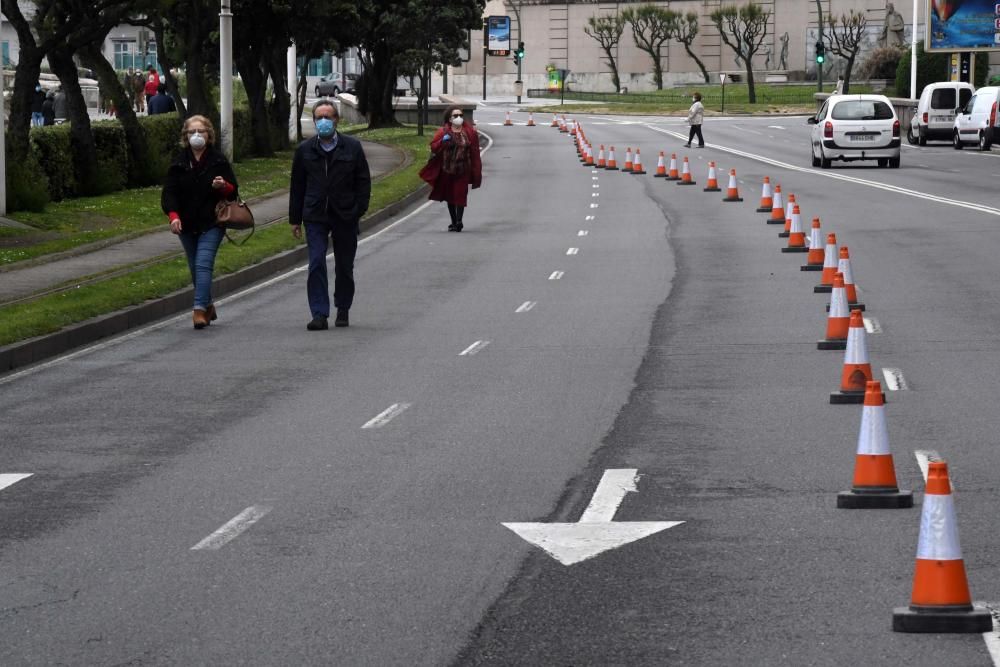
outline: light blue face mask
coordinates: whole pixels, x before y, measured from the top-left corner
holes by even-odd
[[[336,124],[334,120],[325,117],[319,118],[315,121],[316,130],[320,137],[325,138],[332,137],[336,128]]]

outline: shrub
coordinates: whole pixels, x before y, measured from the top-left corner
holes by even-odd
[[[234,161],[239,161],[253,156],[254,148],[250,116],[250,111],[246,108],[233,108],[233,155]],[[217,141],[221,141],[221,137],[217,137]]]
[[[7,206],[9,211],[25,210],[39,212],[43,211],[46,204],[50,201],[48,180],[34,152],[31,152],[26,160],[20,161],[17,169],[7,168]],[[8,142],[7,160],[8,164],[12,164],[13,156],[10,151]]]
[[[128,179],[129,153],[124,130],[118,122],[92,123],[92,131],[96,147],[98,170],[93,183],[94,189],[93,194],[103,194],[123,189]]]
[[[950,81],[951,53],[926,52],[922,43],[917,43],[917,90],[914,95],[910,95],[910,69],[911,55],[909,50],[905,51],[902,55],[897,66],[895,77],[897,96],[918,98],[926,85],[936,82]],[[985,85],[988,68],[988,53],[976,53],[974,80],[974,84],[977,88]]]
[[[862,79],[890,79],[895,80],[900,59],[904,53],[900,49],[893,47],[881,47],[872,51],[869,57],[861,67],[860,74]]]
[[[47,200],[58,201],[76,195],[77,189],[69,128],[68,124],[33,128],[30,133],[31,154],[37,168],[43,171],[47,187]]]
[[[170,163],[179,150],[180,131],[184,121],[177,113],[170,113],[161,115],[141,117],[139,121],[145,133],[149,152],[147,162],[144,168],[138,165],[133,167],[136,171],[133,178],[147,184],[162,183],[168,167]]]

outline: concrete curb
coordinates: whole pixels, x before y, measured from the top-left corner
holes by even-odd
[[[69,351],[156,321],[190,309],[193,297],[193,288],[189,287],[163,297],[72,325],[54,333],[0,347],[0,374],[34,364]],[[227,275],[216,278],[213,284],[213,292],[220,295],[232,292],[306,262],[308,257],[307,247],[303,245]],[[360,224],[362,233],[394,217],[427,197],[431,187],[425,184],[416,191],[363,219]]]

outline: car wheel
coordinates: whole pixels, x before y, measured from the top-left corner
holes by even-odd
[[[907,134],[907,139],[910,145],[915,145],[918,143],[918,136],[914,134],[914,130],[912,124],[908,127]]]
[[[888,158],[888,166],[891,168],[899,168],[901,163],[901,157],[896,157],[894,158]]]
[[[962,150],[962,143],[960,139],[957,130],[953,134],[953,146],[955,150]]]
[[[820,159],[816,156],[815,151],[811,148],[812,167],[819,167],[820,165]]]
[[[340,94],[340,90],[339,87],[335,86],[333,89],[333,94],[332,92],[333,97],[335,97]]]
[[[921,146],[926,146],[927,142],[927,138],[925,134],[921,131],[918,130],[918,144]]]
[[[986,131],[981,131],[979,137],[979,151],[989,151],[991,148],[991,141]]]
[[[320,97],[321,95],[320,89],[318,86],[314,88],[315,97]]]
[[[879,158],[877,161],[879,167],[884,168],[888,166],[888,162],[889,162],[887,158]]]
[[[824,156],[821,151],[820,156],[820,167],[823,169],[828,169],[831,167],[832,161]]]

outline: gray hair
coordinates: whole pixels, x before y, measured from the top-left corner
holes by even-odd
[[[327,106],[331,107],[333,109],[335,117],[339,119],[339,112],[334,102],[329,99],[325,98],[315,103],[312,109],[313,120],[317,119],[316,118],[316,112],[320,107]]]

